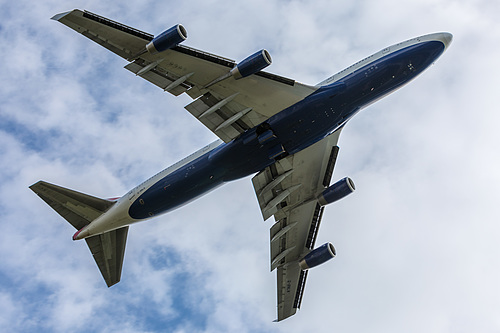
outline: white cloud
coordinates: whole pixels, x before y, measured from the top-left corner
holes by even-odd
[[[182,332],[255,331],[436,332],[498,331],[500,305],[497,200],[496,189],[500,186],[496,100],[500,69],[497,65],[499,30],[497,2],[485,1],[376,2],[283,1],[242,3],[206,1],[172,6],[169,2],[111,3],[88,1],[86,9],[155,34],[179,22],[188,28],[188,45],[239,60],[259,48],[269,48],[274,61],[270,71],[313,84],[387,45],[428,32],[450,31],[456,38],[440,60],[413,83],[358,114],[342,133],[335,178],[351,175],[359,190],[347,199],[326,209],[317,244],[332,240],[339,254],[335,260],[310,272],[302,307],[297,315],[279,324],[270,322],[275,318],[275,273],[269,273],[268,221],[263,223],[249,178],[231,183],[178,210],[130,229],[122,281],[108,290],[84,242],[71,241],[73,229],[27,188],[39,178],[105,198],[119,195],[156,172],[213,140],[213,135],[183,110],[187,97],[174,98],[122,69],[125,62],[64,26],[48,19],[54,14],[80,6],[73,2],[4,3],[0,31],[2,50],[0,97],[0,209],[0,305],[0,327],[6,331],[173,331]]]

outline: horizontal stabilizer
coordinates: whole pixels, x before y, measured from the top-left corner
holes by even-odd
[[[115,202],[103,199],[102,199],[78,192],[42,181],[40,181],[29,187],[33,191],[59,214],[78,230],[82,228],[101,215],[109,209]]]
[[[126,242],[129,227],[127,226],[122,228],[98,235],[90,237],[85,239],[89,247],[105,281],[108,287],[110,287],[120,281]]]
[[[42,181],[39,181],[30,187],[36,194],[79,231],[81,229],[110,209],[116,202],[108,200],[95,197],[62,187]],[[120,281],[126,242],[129,227],[127,226],[122,228],[91,237],[85,239],[90,250],[108,287],[113,285]]]

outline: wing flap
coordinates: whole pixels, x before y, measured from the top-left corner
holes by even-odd
[[[159,62],[154,62],[148,63],[141,59],[139,59],[125,66],[125,70],[126,69],[150,82],[175,96],[177,96],[185,92],[193,86],[189,84],[185,80],[174,86],[172,86],[180,77],[175,77],[158,67]],[[149,69],[148,66],[152,66]]]
[[[271,228],[270,254],[271,258],[271,271],[280,266],[298,260],[310,249],[315,240],[321,217],[322,209],[315,201],[311,201],[288,212],[287,216],[277,221]],[[279,263],[275,260],[279,258]]]
[[[266,220],[273,215],[279,214],[279,209],[285,207],[286,202],[282,203],[290,194],[290,190],[293,185],[283,186],[283,182],[293,173],[293,154],[292,156],[279,160],[274,164],[260,172],[251,179],[254,187],[264,220]],[[282,194],[286,188],[290,188],[286,196]],[[281,201],[276,200],[279,196],[283,197]],[[279,217],[275,216],[276,220],[280,219]],[[279,204],[282,207],[278,207]]]

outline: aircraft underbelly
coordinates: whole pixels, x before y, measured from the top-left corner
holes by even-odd
[[[406,84],[428,67],[437,56],[445,50],[443,44],[438,42],[427,42],[406,48],[375,61],[345,77],[341,81],[322,87],[301,101],[283,110],[264,123],[243,133],[240,137],[216,150],[209,152],[165,177],[153,185],[132,203],[128,214],[135,219],[146,219],[179,207],[216,188],[226,182],[256,173],[283,157],[296,153],[319,141],[342,126],[361,109]]]

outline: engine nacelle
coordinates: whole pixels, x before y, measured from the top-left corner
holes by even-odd
[[[299,262],[300,267],[302,270],[306,270],[322,264],[336,256],[336,251],[334,247],[331,243],[326,243],[321,246],[313,250],[302,259]]]
[[[354,182],[349,177],[345,177],[337,182],[326,189],[318,196],[318,200],[319,204],[323,206],[332,203],[341,199],[353,192],[354,192],[355,188]]]
[[[149,53],[154,54],[165,51],[176,46],[177,45],[187,39],[187,32],[185,28],[180,24],[172,27],[154,38],[151,42],[146,45],[146,48]]]
[[[256,73],[261,70],[268,66],[272,63],[271,57],[267,50],[263,49],[255,53],[243,60],[234,67],[231,71],[231,75],[236,79],[238,79],[249,76]]]

